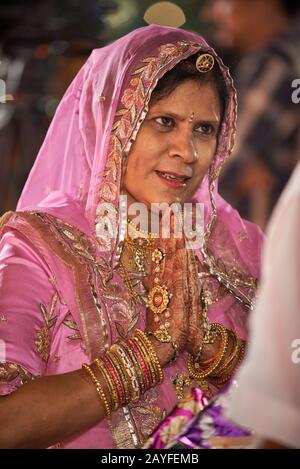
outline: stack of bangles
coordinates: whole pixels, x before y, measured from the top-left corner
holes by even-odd
[[[110,418],[112,412],[132,401],[136,401],[149,389],[163,381],[163,373],[158,358],[150,340],[145,333],[137,328],[133,337],[127,340],[121,340],[115,343],[102,355],[94,360],[91,366],[83,364],[82,368],[89,376],[95,385],[99,397],[104,407],[106,416]]]
[[[235,331],[226,328],[222,325],[217,323],[210,324],[210,334],[213,333],[214,337],[221,336],[221,344],[219,349],[213,357],[205,361],[201,360],[201,353],[196,358],[191,355],[188,358],[188,368],[191,378],[201,381],[209,379],[210,382],[217,385],[223,384],[229,380],[240,363],[243,357],[245,347],[243,341],[239,339]]]

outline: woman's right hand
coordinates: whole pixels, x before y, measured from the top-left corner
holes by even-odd
[[[172,214],[170,225],[171,237],[166,239],[162,238],[158,238],[155,242],[154,248],[159,248],[166,255],[160,265],[159,281],[158,285],[167,287],[168,291],[172,295],[168,307],[170,313],[170,317],[166,318],[164,313],[160,314],[160,322],[155,321],[156,314],[152,312],[150,308],[147,308],[146,328],[146,332],[155,332],[159,327],[161,323],[169,322],[168,332],[176,346],[179,354],[184,349],[187,341],[189,321],[189,304],[187,252],[185,248],[185,240],[183,235],[179,238],[174,238],[174,217]],[[174,346],[170,343],[162,343],[152,336],[149,336],[153,338],[152,342],[155,347],[162,365],[165,365],[173,358],[175,353]],[[155,285],[154,279],[157,275],[154,262],[150,265],[152,266],[151,274],[144,279],[144,286],[149,293]]]

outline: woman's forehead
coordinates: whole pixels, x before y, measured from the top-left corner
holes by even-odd
[[[164,110],[164,111],[177,112],[179,116],[188,113],[189,115],[193,112],[198,113],[207,107],[207,111],[220,107],[218,95],[214,85],[210,83],[199,84],[195,81],[190,80],[180,84],[169,94],[161,98],[152,105],[150,101],[149,113]]]

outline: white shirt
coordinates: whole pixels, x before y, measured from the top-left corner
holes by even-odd
[[[268,230],[268,235],[263,258],[262,279],[255,309],[250,319],[250,336],[249,347],[246,359],[236,377],[238,385],[226,415],[237,423],[253,430],[260,436],[292,447],[300,448],[300,164],[299,162],[273,213]]]

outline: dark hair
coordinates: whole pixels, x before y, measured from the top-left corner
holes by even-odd
[[[280,3],[282,8],[286,14],[292,18],[299,12],[300,12],[300,6],[298,2],[294,0],[280,0]]]
[[[206,73],[200,73],[196,67],[196,61],[198,54],[195,54],[180,62],[172,69],[165,74],[158,82],[152,93],[150,104],[152,105],[161,99],[170,95],[175,89],[179,85],[188,80],[192,80],[196,82],[200,85],[211,84],[215,87],[219,97],[221,112],[221,122],[223,118],[227,100],[228,93],[224,78],[218,65],[216,62],[212,70]]]

